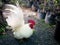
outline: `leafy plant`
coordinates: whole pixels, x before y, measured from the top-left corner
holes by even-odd
[[[4,31],[5,33],[5,28],[7,25],[5,22],[1,24],[0,25],[0,33],[1,35]]]

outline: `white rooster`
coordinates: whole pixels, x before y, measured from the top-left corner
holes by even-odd
[[[35,24],[33,20],[28,20],[31,21],[27,24],[22,25],[22,26],[15,29],[14,33],[13,33],[15,38],[19,39],[28,38],[33,34],[34,29],[33,28],[35,27],[33,27]]]
[[[27,24],[25,24],[24,18],[22,10],[19,6],[12,5],[10,4],[6,4],[5,7],[7,7],[3,10],[3,14],[6,18],[7,17],[6,20],[8,25],[12,27],[14,37],[17,39],[29,38],[33,33],[34,29],[35,21],[33,20],[29,20]],[[6,16],[6,15],[7,15],[8,16]]]

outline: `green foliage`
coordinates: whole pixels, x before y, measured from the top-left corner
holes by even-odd
[[[5,29],[7,25],[4,21],[4,23],[0,24],[0,33],[1,35],[4,31],[5,33]]]
[[[41,4],[39,6],[42,10],[44,6],[44,4]]]
[[[0,34],[2,34],[4,32],[4,28],[0,28]]]
[[[2,1],[0,0],[0,8],[2,5]]]
[[[60,4],[60,0],[56,0],[58,4],[59,2]]]

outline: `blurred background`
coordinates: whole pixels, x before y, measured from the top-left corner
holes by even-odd
[[[60,0],[0,0],[0,45],[59,45],[60,41]],[[2,8],[4,4],[11,4],[16,5],[16,2],[18,1],[20,6],[23,10],[25,15],[25,21],[29,20],[27,19],[32,19],[36,21],[36,25],[35,30],[36,30],[32,37],[30,37],[28,41],[20,42],[15,39],[12,35],[12,34],[9,29],[6,29],[7,24],[2,15]],[[56,41],[55,38],[54,37],[56,37]],[[27,9],[27,13],[26,11]]]

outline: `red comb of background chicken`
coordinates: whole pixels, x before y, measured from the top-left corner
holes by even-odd
[[[28,26],[32,27],[30,28],[33,29],[35,24],[35,21],[33,20],[28,20],[28,23],[32,23]]]

